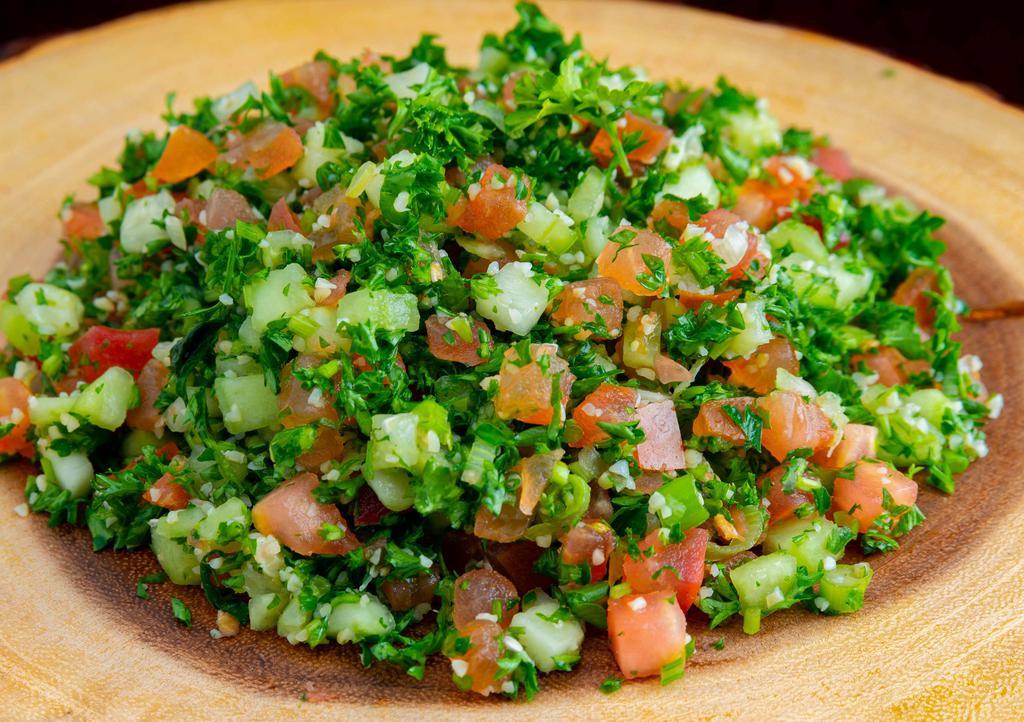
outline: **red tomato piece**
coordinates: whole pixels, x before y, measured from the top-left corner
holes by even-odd
[[[564,453],[561,449],[552,452],[537,454],[521,459],[512,470],[520,475],[519,504],[520,511],[526,515],[532,515],[539,501],[551,478],[556,463],[560,460]]]
[[[613,279],[598,277],[568,283],[553,302],[550,314],[552,323],[557,326],[577,326],[585,324],[595,324],[604,329],[597,332],[582,328],[574,337],[579,340],[590,338],[601,340],[616,338],[621,334],[623,315],[623,305],[622,290]]]
[[[21,453],[26,456],[32,456],[32,445],[27,439],[27,434],[30,426],[29,415],[29,401],[31,393],[24,383],[13,377],[0,378],[0,425],[13,424],[12,428],[4,435],[0,437],[0,455]]]
[[[703,403],[693,424],[693,434],[697,436],[715,436],[735,445],[743,444],[747,440],[739,426],[728,416],[722,407],[729,406],[734,407],[741,415],[754,401],[753,397],[737,397],[733,398],[712,400]]]
[[[316,301],[319,306],[334,307],[345,295],[347,291],[347,285],[351,277],[350,271],[341,268],[330,281],[333,286],[329,294],[325,297]]]
[[[937,275],[931,269],[919,268],[911,272],[905,280],[901,282],[895,290],[891,299],[893,303],[913,307],[918,328],[930,335],[933,330],[936,314],[930,294],[935,294],[939,292]]]
[[[457,629],[463,629],[478,619],[478,615],[494,615],[495,619],[488,620],[507,628],[519,606],[519,594],[513,582],[495,571],[487,569],[478,569],[463,574],[455,580],[453,600],[453,620]]]
[[[142,498],[146,503],[172,510],[184,509],[188,504],[190,497],[185,488],[175,481],[172,474],[166,473],[158,479],[142,494]]]
[[[814,463],[829,469],[840,469],[866,458],[874,458],[877,453],[877,447],[878,429],[872,426],[850,423],[844,429],[842,439],[830,453],[825,450],[819,451],[813,458]]]
[[[678,419],[673,401],[670,398],[640,406],[637,410],[639,426],[645,433],[645,440],[636,447],[634,454],[639,466],[644,470],[665,471],[686,468],[685,456]]]
[[[279,77],[285,86],[298,87],[309,93],[315,101],[319,109],[321,118],[326,117],[332,112],[334,105],[334,95],[330,86],[330,82],[335,73],[333,66],[325,61],[310,61],[287,71]]]
[[[663,384],[670,384],[691,381],[694,377],[689,369],[664,354],[659,354],[656,359],[653,370],[658,381]]]
[[[469,649],[463,654],[453,658],[453,669],[456,669],[456,663],[465,663],[465,670],[463,676],[470,680],[469,689],[484,696],[500,691],[502,683],[498,678],[501,672],[497,662],[503,653],[502,639],[505,631],[498,624],[489,621],[479,620],[470,623],[460,631],[460,636],[469,637]]]
[[[240,193],[229,189],[217,188],[212,193],[205,210],[205,224],[208,229],[221,230],[235,227],[236,221],[240,221],[252,223],[258,220],[249,203]]]
[[[548,588],[551,584],[551,579],[538,573],[534,568],[544,550],[531,540],[523,540],[506,543],[489,541],[482,555],[495,571],[507,578],[512,582],[521,595],[535,588]]]
[[[159,329],[146,329],[134,330],[118,329],[101,326],[92,326],[69,347],[68,352],[72,366],[78,367],[80,377],[88,382],[94,381],[106,371],[115,366],[125,369],[137,377],[143,368],[152,358],[152,352],[159,340],[160,333]]]
[[[878,374],[878,382],[886,386],[906,384],[912,375],[920,373],[927,373],[931,367],[926,360],[909,360],[898,350],[892,347],[881,346],[874,349],[869,353],[855,355],[850,358],[852,367],[858,371],[863,364],[870,372]]]
[[[274,205],[271,210],[267,225],[268,231],[289,230],[298,233],[302,230],[296,215],[290,208],[285,198],[281,197]]]
[[[130,428],[154,432],[163,427],[164,421],[160,412],[156,407],[156,402],[168,381],[170,373],[166,366],[156,359],[150,359],[143,367],[138,376],[136,384],[139,391],[140,401],[138,406],[128,411],[126,422]]]
[[[484,505],[480,506],[475,518],[474,529],[474,535],[481,539],[507,543],[516,541],[522,537],[529,525],[531,517],[522,513],[517,503],[506,503],[502,506],[500,515],[496,516]]]
[[[575,527],[562,537],[560,555],[563,563],[569,565],[589,565],[591,581],[599,581],[606,575],[609,561],[615,544],[615,536],[610,526],[601,519],[592,519],[578,522]]]
[[[794,490],[792,494],[787,494],[782,490],[781,480],[787,469],[787,465],[780,465],[759,478],[759,484],[762,488],[766,480],[769,485],[766,497],[769,503],[768,510],[771,524],[787,519],[793,516],[796,509],[804,504],[813,503],[813,498],[810,493],[800,490]]]
[[[679,300],[682,305],[689,309],[698,309],[705,303],[711,303],[715,305],[724,305],[738,298],[741,292],[738,288],[711,294],[704,294],[696,293],[680,290],[677,295]]]
[[[385,597],[390,608],[395,611],[405,611],[416,607],[422,604],[430,604],[433,599],[439,579],[433,572],[426,572],[417,575],[411,579],[402,579],[388,580],[382,583],[381,590]]]
[[[479,183],[479,191],[474,184],[470,192],[475,194],[452,207],[449,214],[449,222],[469,233],[475,233],[494,241],[511,231],[526,217],[530,191],[529,181],[498,164],[491,164],[486,169]]]
[[[229,149],[223,157],[228,163],[254,169],[259,179],[268,179],[291,167],[302,157],[304,150],[301,139],[296,130],[278,121],[265,121],[257,128],[243,136],[229,139]]]
[[[833,510],[848,512],[857,520],[862,533],[869,529],[877,517],[883,513],[883,491],[887,491],[895,505],[908,506],[916,502],[918,491],[917,483],[886,463],[877,462],[859,461],[854,469],[853,478],[837,477],[835,481],[833,500]]]
[[[194,176],[215,162],[218,155],[217,148],[203,133],[183,125],[177,127],[170,135],[162,154],[153,170],[153,175],[159,183],[175,184]]]
[[[358,527],[378,524],[386,516],[393,512],[384,506],[377,495],[368,485],[364,485],[359,491],[356,501],[356,514],[353,520],[354,525]]]
[[[69,205],[61,213],[63,228],[63,237],[70,242],[86,240],[93,240],[107,234],[108,231],[99,211],[98,204],[77,202]]]
[[[622,227],[615,232],[597,258],[597,267],[600,275],[616,282],[625,291],[641,296],[658,296],[664,288],[664,283],[655,287],[651,266],[660,262],[667,281],[668,272],[671,267],[671,249],[667,242],[658,234],[645,229],[639,230],[629,227]],[[644,279],[647,285],[642,284],[640,279]]]
[[[602,384],[578,404],[572,414],[573,420],[583,433],[579,439],[569,442],[569,447],[580,448],[605,441],[612,438],[597,425],[601,423],[623,423],[636,419],[637,393],[635,389],[606,384]]]
[[[609,601],[607,615],[609,639],[615,659],[624,677],[629,679],[659,675],[663,665],[685,658],[688,635],[686,631],[686,618],[676,601],[674,593],[667,589],[643,594],[633,594]]]
[[[764,422],[762,432],[762,445],[779,461],[783,461],[792,450],[808,448],[815,452],[825,448],[833,437],[833,429],[828,418],[817,404],[806,401],[796,393],[788,391],[775,391],[769,395],[758,399],[755,404]]]
[[[307,472],[290,479],[261,499],[252,507],[252,519],[254,527],[262,534],[274,536],[283,544],[302,556],[320,554],[343,555],[359,547],[360,543],[347,524],[336,505],[319,503],[312,493],[320,483],[315,475]],[[324,524],[334,525],[343,531],[343,536],[339,539],[329,541],[320,534]]]
[[[314,356],[304,355],[298,357],[292,362],[285,366],[280,382],[280,390],[278,398],[278,405],[283,414],[287,412],[280,421],[285,428],[292,428],[316,422],[322,419],[337,422],[339,418],[333,403],[334,396],[319,392],[320,399],[309,400],[314,391],[312,387],[307,389],[293,373],[293,369],[313,368],[320,365],[321,360]]]
[[[506,352],[499,373],[498,391],[494,398],[495,411],[500,418],[507,419],[513,418],[528,424],[546,425],[551,422],[554,412],[552,404],[552,382],[556,379],[561,392],[560,397],[562,418],[575,377],[569,370],[568,364],[557,355],[557,346],[553,344],[530,344],[531,361],[524,364],[516,348],[509,348]],[[546,369],[538,362],[546,357]]]
[[[459,363],[472,367],[483,363],[487,358],[481,354],[482,338],[486,343],[487,350],[493,348],[493,340],[489,329],[483,321],[475,318],[464,317],[453,322],[453,318],[443,314],[434,314],[425,321],[429,351],[438,359]],[[465,338],[461,335],[468,330],[470,338]]]
[[[622,119],[615,123],[616,133],[621,140],[640,133],[640,145],[627,153],[627,159],[646,165],[653,163],[668,147],[672,139],[672,133],[670,129],[651,120],[627,111]],[[603,128],[596,135],[590,146],[590,151],[603,166],[609,164],[614,158],[611,136]]]
[[[747,359],[737,359],[724,362],[725,366],[730,369],[729,383],[749,388],[759,394],[766,394],[775,388],[777,370],[781,368],[793,375],[799,375],[799,360],[790,342],[785,337],[777,337],[757,348]]]
[[[812,162],[827,174],[841,182],[849,181],[853,176],[853,171],[849,156],[845,151],[839,148],[822,146],[815,148],[812,157]]]
[[[661,530],[653,530],[639,545],[642,554],[636,560],[627,554],[622,560],[622,572],[633,591],[643,593],[661,590],[668,590],[675,594],[680,608],[685,612],[697,597],[704,575],[704,562],[709,535],[708,530],[698,527],[687,531],[683,540],[677,543],[665,544],[661,538]]]

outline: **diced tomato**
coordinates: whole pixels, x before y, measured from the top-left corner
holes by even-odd
[[[519,594],[514,584],[504,576],[490,569],[478,569],[463,574],[455,580],[453,600],[453,621],[457,629],[462,630],[482,614],[494,615],[496,619],[489,620],[498,622],[502,627],[507,627],[519,606]]]
[[[604,578],[607,572],[609,560],[614,548],[615,536],[610,526],[604,521],[597,519],[579,521],[575,527],[562,537],[560,554],[562,563],[568,565],[588,565],[590,569],[590,581],[598,581]]]
[[[898,350],[892,347],[884,346],[879,346],[870,353],[860,354],[852,356],[850,360],[854,370],[859,370],[862,364],[871,372],[878,374],[878,383],[888,386],[898,385],[907,383],[911,376],[920,373],[926,373],[932,368],[926,360],[909,360]]]
[[[63,237],[71,243],[84,240],[93,240],[107,234],[108,230],[100,214],[97,203],[76,202],[69,205],[62,211]]]
[[[194,176],[215,162],[218,155],[217,147],[204,134],[185,125],[180,125],[172,132],[161,156],[153,170],[153,175],[159,183],[175,184]]]
[[[496,571],[511,581],[521,596],[533,589],[550,587],[551,578],[540,574],[534,568],[544,550],[532,541],[524,539],[518,541],[505,543],[489,541],[483,555],[488,564]]]
[[[326,426],[320,426],[317,430],[313,445],[307,450],[296,458],[296,462],[301,469],[316,471],[326,462],[339,459],[343,456],[346,448],[344,439],[336,429]]]
[[[504,634],[502,627],[492,621],[477,620],[469,623],[464,629],[460,630],[460,636],[469,637],[469,646],[466,652],[453,658],[453,662],[457,661],[464,662],[467,666],[464,676],[470,680],[469,690],[485,696],[500,691],[502,683],[498,679],[501,672],[497,662],[503,653],[502,639]]]
[[[747,387],[759,394],[766,394],[775,388],[777,369],[783,369],[793,375],[799,374],[799,360],[794,349],[785,337],[777,337],[758,348],[746,359],[737,359],[723,363],[731,370],[729,381],[732,385]]]
[[[827,449],[819,451],[813,458],[814,463],[829,469],[840,469],[866,458],[874,458],[877,453],[877,445],[878,429],[872,426],[850,423],[845,426],[842,438],[836,447],[829,454]]]
[[[531,361],[524,364],[515,347],[507,349],[499,374],[498,390],[494,400],[496,414],[503,419],[513,418],[528,424],[546,425],[551,422],[554,412],[552,404],[552,381],[556,378],[560,392],[561,411],[563,418],[570,391],[575,377],[569,370],[568,364],[557,355],[557,346],[553,344],[530,344]],[[546,369],[538,362],[546,358]]]
[[[572,414],[573,420],[583,433],[579,439],[569,442],[570,447],[581,448],[605,441],[612,437],[597,425],[601,423],[623,423],[636,419],[637,393],[635,389],[606,384],[602,384],[578,404]]]
[[[853,478],[838,476],[835,480],[833,499],[833,510],[851,513],[858,522],[861,533],[869,529],[877,517],[883,513],[883,491],[888,492],[895,506],[909,506],[916,502],[918,487],[916,482],[887,464],[879,462],[859,461],[854,469]]]
[[[474,529],[474,534],[477,538],[501,542],[514,542],[522,537],[529,525],[531,517],[521,512],[516,502],[507,503],[502,506],[500,515],[496,516],[484,505],[480,506],[475,518]]]
[[[93,381],[114,366],[125,369],[137,377],[143,368],[152,358],[152,352],[159,340],[160,333],[159,329],[149,329],[131,330],[110,328],[105,326],[92,326],[69,347],[68,354],[72,365],[79,368],[80,377],[89,382]]]
[[[241,194],[235,191],[223,188],[216,188],[212,193],[205,210],[205,224],[208,229],[221,230],[235,227],[236,221],[240,221],[252,223],[258,220],[249,203]]]
[[[374,223],[380,212],[369,203],[363,204],[360,200],[349,198],[337,186],[322,194],[313,201],[313,209],[317,216],[327,216],[327,225],[311,232],[309,236],[313,242],[312,260],[316,262],[323,261],[334,261],[336,257],[335,248],[340,245],[350,245],[360,242],[364,231],[367,238],[372,238]]]
[[[550,315],[552,323],[557,326],[580,326],[584,324],[594,324],[602,330],[596,331],[581,329],[574,337],[579,340],[590,338],[601,340],[616,338],[621,334],[623,315],[623,305],[622,290],[616,282],[609,278],[596,278],[571,282],[565,286],[553,302]]]
[[[330,80],[335,74],[333,66],[325,61],[311,61],[291,69],[282,74],[280,78],[284,86],[298,87],[308,92],[314,99],[320,112],[320,118],[327,117],[334,110],[334,97],[330,85]]]
[[[32,445],[27,439],[27,434],[30,426],[29,415],[29,401],[31,393],[24,383],[13,377],[0,378],[0,426],[12,424],[12,428],[4,435],[0,437],[0,454],[15,454],[20,453],[26,456],[32,456]]]
[[[561,458],[564,452],[560,449],[555,451],[537,454],[521,459],[512,470],[520,475],[519,504],[520,511],[526,515],[532,515],[539,501],[551,478],[555,465]]]
[[[290,208],[285,198],[281,197],[274,205],[271,210],[267,225],[268,231],[289,230],[298,233],[302,230],[297,217]]]
[[[702,404],[693,425],[693,434],[697,436],[714,436],[736,445],[744,444],[746,437],[738,425],[728,416],[722,407],[729,406],[734,407],[741,415],[755,400],[751,397],[736,397],[725,399],[719,399],[707,401]]]
[[[317,476],[307,472],[290,479],[258,501],[252,509],[253,526],[263,535],[272,535],[283,544],[302,556],[320,554],[343,555],[359,547],[360,543],[347,524],[337,506],[318,502],[312,492],[320,485]],[[330,524],[342,530],[342,538],[328,541],[321,533],[324,524]]]
[[[302,355],[284,367],[281,378],[278,405],[282,413],[287,412],[280,421],[285,428],[292,428],[322,420],[336,422],[339,418],[333,403],[333,396],[322,391],[317,395],[321,398],[309,401],[314,388],[304,388],[302,382],[293,374],[293,369],[299,369],[317,367],[322,363],[316,356]]]
[[[415,575],[412,579],[394,579],[384,581],[381,585],[381,590],[387,601],[389,607],[395,611],[405,611],[416,607],[422,604],[429,604],[433,599],[439,579],[433,572],[426,572]]]
[[[827,174],[841,182],[849,181],[854,176],[849,156],[845,151],[839,148],[828,146],[820,146],[815,148],[812,157],[812,162]]]
[[[665,471],[686,468],[685,456],[678,419],[673,401],[669,398],[640,406],[637,410],[640,429],[644,430],[645,440],[636,447],[634,454],[639,466],[646,470]]]
[[[467,262],[462,271],[462,277],[471,278],[476,275],[486,272],[492,263],[496,263],[499,269],[508,263],[514,261],[518,258],[515,247],[506,241],[499,239],[499,240],[482,244],[478,251],[484,255]]]
[[[661,530],[653,530],[639,545],[642,554],[636,560],[627,554],[623,559],[622,566],[623,575],[633,591],[643,593],[666,590],[676,593],[679,606],[685,612],[697,597],[704,575],[704,563],[709,534],[706,529],[698,527],[686,531],[683,541],[666,545],[661,539]]]
[[[633,594],[609,601],[607,617],[609,638],[615,659],[624,677],[629,679],[659,675],[662,667],[669,663],[685,658],[687,642],[686,617],[676,602],[674,593],[668,589],[642,594]]]
[[[790,452],[799,449],[810,449],[814,452],[825,448],[833,437],[833,429],[828,418],[817,404],[806,401],[796,393],[788,391],[776,391],[759,399],[754,403],[764,422],[762,432],[762,445],[779,461],[783,461]]]
[[[672,139],[672,133],[670,129],[643,117],[627,111],[623,118],[616,122],[616,133],[620,139],[626,140],[639,133],[640,137],[639,146],[627,153],[627,159],[646,165],[653,163],[668,147]],[[590,146],[590,150],[601,165],[608,165],[614,158],[611,136],[602,128],[596,135]]]
[[[523,70],[517,70],[510,73],[502,87],[501,100],[503,106],[507,112],[513,112],[516,108],[516,104],[514,94],[515,88],[520,78],[524,76],[527,71]]]
[[[156,407],[156,402],[168,381],[170,373],[167,367],[161,362],[155,359],[150,359],[143,367],[138,376],[136,384],[139,392],[140,401],[138,406],[129,410],[126,419],[127,425],[133,429],[155,432],[163,426],[164,421],[161,413]]]
[[[743,225],[745,232],[745,245],[739,249],[733,248],[734,244],[723,242],[726,238],[728,230],[733,226],[744,221],[740,216],[726,209],[720,208],[709,211],[700,218],[697,223],[713,236],[716,240],[712,242],[712,248],[726,263],[730,272],[729,280],[735,280],[743,278],[755,259],[759,257],[757,234]]]
[[[496,240],[515,228],[526,216],[530,192],[529,182],[523,177],[514,174],[509,169],[498,164],[490,164],[479,181],[479,190],[468,200],[464,199],[449,210],[449,222],[469,233],[476,233],[492,241]]]
[[[172,510],[178,510],[183,509],[188,505],[190,497],[184,487],[175,481],[172,474],[166,473],[142,494],[142,498],[146,503]]]
[[[624,290],[640,296],[659,296],[666,283],[656,285],[650,265],[656,265],[659,260],[666,279],[671,265],[671,248],[660,235],[645,229],[638,230],[630,227],[623,227],[615,232],[597,258],[597,266],[600,276],[614,280]],[[638,279],[645,278],[646,286]]]
[[[425,320],[428,348],[437,359],[459,363],[472,367],[482,363],[487,359],[481,352],[482,345],[481,338],[486,341],[486,356],[489,357],[489,349],[493,349],[493,340],[489,329],[483,321],[465,316],[453,322],[452,317],[440,314],[434,314]],[[464,338],[461,333],[469,331],[469,338]]]
[[[693,381],[693,374],[686,367],[664,354],[659,354],[656,359],[653,370],[658,381],[663,384],[670,384]]]
[[[691,222],[688,206],[683,202],[664,199],[656,204],[649,219],[649,227],[653,230],[658,229],[663,222],[681,234]]]
[[[768,509],[771,524],[793,517],[796,509],[805,504],[813,504],[813,498],[810,493],[795,489],[791,494],[786,494],[782,487],[781,480],[787,469],[787,465],[783,464],[763,475],[759,480],[759,487],[767,481],[769,485],[766,497],[769,503]],[[735,517],[740,518],[741,514]]]
[[[304,150],[300,136],[294,129],[278,121],[265,121],[259,127],[243,136],[229,139],[229,149],[224,156],[225,160],[232,164],[254,169],[258,178],[268,179],[291,167],[302,157]]]
[[[705,303],[723,306],[739,297],[741,292],[740,289],[732,289],[712,294],[704,294],[696,293],[680,290],[677,295],[680,302],[688,309],[698,309]]]
[[[364,485],[359,491],[356,501],[356,514],[353,520],[354,525],[358,527],[378,524],[386,516],[393,512],[384,506],[377,495],[368,485]]]
[[[333,286],[328,295],[323,298],[317,299],[317,305],[327,307],[333,307],[346,295],[348,282],[350,281],[351,275],[349,271],[345,269],[339,269],[330,281]]]
[[[925,268],[917,268],[908,275],[895,290],[891,299],[893,303],[913,307],[917,326],[928,335],[933,331],[936,314],[930,294],[935,294],[939,292],[937,276],[933,270]]]

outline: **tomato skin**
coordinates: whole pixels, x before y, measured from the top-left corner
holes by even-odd
[[[715,436],[735,445],[739,445],[745,442],[746,438],[742,431],[723,410],[723,406],[733,406],[741,413],[754,402],[754,397],[736,397],[734,398],[711,400],[703,403],[693,424],[693,434],[697,436]]]
[[[27,457],[31,457],[33,450],[33,445],[26,439],[30,425],[29,416],[29,400],[31,396],[30,390],[18,379],[11,377],[0,378],[0,424],[13,423],[13,428],[5,435],[0,438],[0,455],[19,453]]]
[[[686,531],[684,539],[677,543],[665,545],[661,540],[661,530],[654,530],[638,544],[643,553],[638,560],[626,555],[622,563],[623,576],[635,592],[644,593],[663,590],[675,593],[680,610],[687,611],[697,597],[704,575],[704,562],[709,535],[708,530],[698,527]]]
[[[741,292],[738,288],[711,294],[706,294],[694,293],[686,291],[679,291],[677,296],[681,304],[687,308],[695,310],[700,308],[705,303],[713,303],[711,304],[722,306],[738,298]]]
[[[476,233],[490,240],[495,241],[514,229],[526,216],[529,197],[529,187],[522,198],[517,198],[518,176],[514,177],[510,169],[498,164],[491,164],[486,169],[479,183],[480,188],[476,195],[468,200],[464,199],[451,208],[449,214],[449,222],[469,233]],[[495,188],[495,176],[506,182]]]
[[[643,256],[650,256],[661,261],[666,271],[671,267],[671,248],[661,236],[648,230],[625,227],[616,231],[597,258],[597,267],[600,275],[616,282],[625,291],[641,296],[659,296],[665,284],[654,290],[639,283],[638,276],[649,275],[651,271]],[[627,233],[635,234],[629,239]]]
[[[645,433],[645,440],[636,447],[634,454],[640,467],[645,470],[666,471],[686,468],[685,456],[678,419],[673,402],[670,398],[641,406],[637,411],[640,427]]]
[[[143,493],[142,498],[146,503],[172,510],[178,510],[183,509],[188,505],[190,498],[185,488],[175,481],[173,475],[167,473],[162,476],[149,488]]]
[[[481,336],[486,339],[488,348],[493,348],[493,340],[488,327],[483,321],[473,318],[469,320],[471,327],[471,338],[467,341],[459,333],[448,326],[451,316],[435,314],[425,320],[428,347],[432,355],[441,360],[459,363],[471,367],[477,366],[487,360],[480,352],[481,346]]]
[[[676,602],[674,593],[668,590],[660,590],[644,594],[633,594],[609,601],[607,614],[609,639],[615,659],[624,677],[628,679],[652,676],[657,676],[664,665],[685,657],[687,644],[686,617]]]
[[[858,522],[861,533],[867,531],[877,517],[883,513],[883,490],[889,493],[895,505],[910,505],[916,502],[918,491],[917,483],[886,463],[861,461],[854,468],[853,478],[838,476],[835,480],[833,500],[833,511],[850,512]]]
[[[806,401],[796,393],[788,391],[776,391],[769,395],[758,399],[755,404],[764,421],[762,432],[762,445],[779,461],[783,461],[790,452],[799,449],[808,448],[815,452],[825,448],[833,436],[832,426],[824,412],[815,403]]]
[[[175,184],[194,176],[215,162],[218,155],[217,147],[202,133],[182,124],[172,132],[161,156],[153,170],[154,177],[161,183]]]
[[[769,485],[766,497],[769,503],[767,510],[769,514],[771,524],[786,520],[794,515],[796,509],[805,504],[813,504],[813,496],[808,492],[797,490],[790,494],[786,494],[782,489],[781,480],[787,469],[787,465],[783,464],[762,475],[758,481],[758,485],[761,489],[766,481]]]
[[[485,569],[478,569],[463,574],[455,580],[453,602],[453,620],[457,629],[463,630],[481,614],[494,614],[497,607],[497,623],[507,628],[519,606],[519,594],[511,580],[493,570]]]
[[[749,388],[759,394],[766,394],[775,388],[777,370],[781,368],[793,375],[799,375],[799,362],[795,350],[785,337],[777,337],[755,349],[749,358],[725,361],[724,365],[730,369],[729,383]]]
[[[137,378],[142,369],[152,358],[152,352],[159,340],[160,330],[155,328],[135,330],[117,329],[104,326],[92,326],[72,344],[68,351],[72,366],[78,367],[80,377],[91,383],[109,369],[116,366],[129,371]]]
[[[557,376],[561,395],[561,411],[563,416],[575,377],[569,370],[568,363],[557,355],[558,347],[554,344],[530,344],[531,361],[523,365],[516,348],[510,348],[506,351],[499,373],[498,391],[494,398],[495,411],[500,418],[506,419],[513,418],[527,424],[547,425],[552,419],[555,410],[551,403],[552,379]],[[546,371],[538,361],[545,357],[547,366]]]
[[[569,442],[569,447],[580,448],[609,440],[610,436],[597,425],[601,422],[608,423],[623,423],[636,418],[637,393],[635,389],[603,383],[582,400],[573,411],[572,418],[583,434],[579,440]]]
[[[627,154],[627,159],[646,165],[653,163],[668,147],[673,136],[670,129],[643,117],[627,111],[622,119],[615,124],[617,134],[620,138],[640,132],[641,145]],[[596,135],[589,148],[597,161],[603,165],[608,165],[614,158],[611,138],[607,131],[602,129]]]
[[[261,499],[252,507],[252,519],[254,527],[262,534],[275,536],[280,542],[302,556],[311,556],[315,554],[343,555],[359,547],[359,542],[335,505],[319,503],[313,495],[313,491],[320,483],[314,474],[306,472],[288,480]],[[343,538],[328,541],[319,534],[324,523],[332,524],[344,530]]]
[[[845,427],[841,441],[831,453],[827,453],[827,449],[818,452],[812,459],[815,463],[824,468],[838,470],[866,458],[876,457],[877,447],[878,429],[872,426],[850,423]]]
[[[268,231],[289,230],[297,233],[301,233],[301,227],[295,214],[290,208],[284,197],[281,197],[274,205],[271,210],[267,225]]]

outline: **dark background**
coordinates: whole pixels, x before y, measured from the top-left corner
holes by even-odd
[[[811,30],[875,48],[906,61],[982,87],[1008,101],[1024,106],[1024,3],[1017,0],[999,2],[957,3],[929,0],[827,0],[798,2],[794,0],[722,0],[718,2],[696,0],[687,4],[754,19],[773,22]],[[35,3],[22,0],[0,0],[0,58],[10,57],[49,36],[96,24],[125,14],[170,4],[167,0],[44,0]]]

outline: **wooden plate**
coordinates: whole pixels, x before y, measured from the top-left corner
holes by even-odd
[[[1024,376],[1016,366],[1024,345],[1022,321],[969,325],[963,340],[986,360],[985,381],[1006,395],[1008,414],[990,428],[991,455],[964,475],[952,499],[926,491],[921,504],[930,519],[893,555],[879,560],[865,610],[851,618],[829,619],[796,612],[772,616],[756,638],[728,628],[724,651],[710,648],[722,633],[695,630],[700,649],[683,682],[662,690],[656,683],[631,684],[607,698],[596,687],[614,669],[604,641],[588,639],[580,671],[550,676],[533,705],[517,705],[455,694],[443,662],[432,666],[423,685],[384,668],[363,672],[349,650],[292,648],[274,635],[245,633],[231,640],[211,640],[212,614],[197,594],[176,590],[196,613],[193,630],[175,624],[168,605],[169,590],[154,588],[150,602],[135,598],[135,580],[155,565],[149,554],[92,554],[82,531],[46,529],[45,518],[18,518],[23,470],[7,468],[0,479],[0,687],[5,717],[32,718],[230,718],[470,716],[703,718],[1018,717],[1024,712],[1024,507],[1022,493]],[[948,218],[949,259],[962,296],[977,306],[1024,296],[1024,115],[976,91],[869,52],[810,34],[662,5],[548,2],[553,19],[582,34],[595,54],[647,66],[653,75],[709,83],[720,73],[768,98],[781,120],[829,133],[835,143],[850,150],[859,167]],[[262,80],[268,68],[287,69],[322,48],[346,58],[367,48],[403,53],[424,30],[441,33],[455,61],[471,63],[482,32],[506,30],[514,20],[510,3],[394,1],[384,3],[281,2],[201,4],[138,16],[46,44],[1,67],[0,240],[6,250],[0,281],[23,271],[42,273],[57,254],[55,213],[68,190],[88,191],[81,180],[116,155],[127,129],[157,127],[166,92],[177,89],[180,98],[225,92],[247,79]]]

